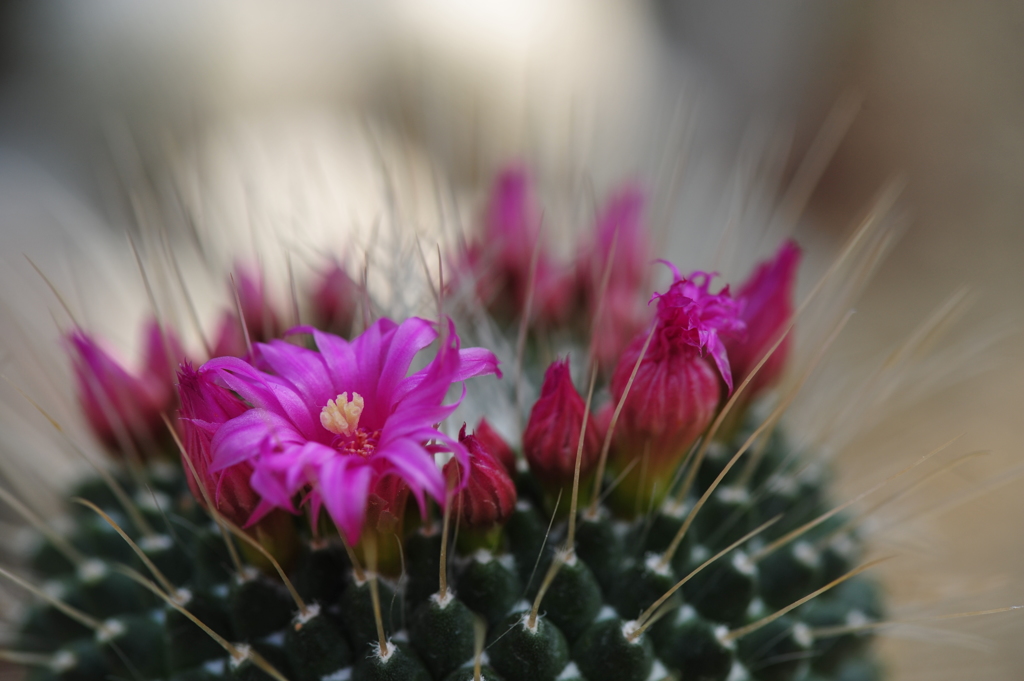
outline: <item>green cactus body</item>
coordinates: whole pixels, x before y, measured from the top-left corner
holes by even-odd
[[[211,539],[221,542],[215,525],[175,533],[175,583],[184,588],[182,605],[229,642],[246,644],[291,681],[367,679],[473,679],[473,620],[487,622],[483,678],[509,681],[576,678],[594,681],[664,678],[703,681],[725,681],[746,678],[765,681],[876,679],[881,676],[864,633],[813,641],[812,629],[873,620],[883,616],[877,587],[862,576],[849,581],[777,621],[734,642],[726,639],[727,633],[822,586],[834,574],[825,574],[822,554],[795,541],[754,564],[749,553],[737,549],[698,574],[670,599],[670,609],[634,642],[623,639],[623,627],[676,582],[711,555],[716,527],[702,524],[666,570],[656,571],[652,559],[678,525],[671,510],[621,524],[602,509],[596,518],[580,517],[575,556],[555,575],[540,605],[535,630],[526,627],[527,612],[554,555],[550,548],[565,542],[566,520],[556,521],[545,542],[546,513],[524,494],[497,551],[480,550],[454,559],[450,573],[451,594],[442,607],[436,594],[439,560],[425,555],[439,550],[439,540],[415,530],[407,540],[406,570],[421,569],[392,585],[386,580],[379,583],[385,630],[396,651],[381,662],[368,584],[353,577],[346,554],[336,539],[308,540],[288,571],[313,613],[303,617],[279,580],[268,572],[252,569],[243,575],[231,575],[230,565]],[[50,653],[62,664],[32,671],[32,678],[89,681],[134,669],[146,679],[265,679],[267,673],[249,659],[231,663],[223,649],[196,625],[113,568],[105,555],[89,567],[76,569],[43,542],[31,560],[39,573],[50,577],[55,595],[108,623],[106,635],[95,634],[44,603],[31,607],[21,626],[22,648]],[[90,516],[77,513],[68,541],[90,547],[97,528]],[[194,526],[172,509],[186,506],[188,490],[181,478],[171,491],[170,525]],[[734,532],[749,532],[758,520],[751,503],[737,518]],[[434,596],[408,598],[409,585],[433,583]],[[121,516],[115,499],[93,496],[109,514]],[[844,538],[857,549],[855,534]]]

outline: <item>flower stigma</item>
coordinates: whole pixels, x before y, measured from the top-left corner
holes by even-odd
[[[337,435],[352,436],[356,432],[361,414],[364,407],[364,399],[359,393],[353,392],[351,401],[349,401],[347,392],[343,392],[334,399],[328,401],[327,405],[322,409],[320,416],[321,423],[325,429]]]

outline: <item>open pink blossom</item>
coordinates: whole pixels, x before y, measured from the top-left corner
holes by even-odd
[[[111,447],[119,448],[127,444],[125,438],[136,443],[154,440],[163,427],[160,413],[174,407],[173,369],[183,358],[183,352],[179,343],[171,330],[162,331],[156,320],[149,320],[143,327],[144,353],[143,363],[139,372],[131,372],[102,348],[95,338],[78,328],[68,335],[67,342],[75,376],[79,401],[90,426],[99,439]]]
[[[779,337],[793,313],[793,294],[801,253],[795,241],[788,240],[781,245],[773,259],[759,263],[737,294],[737,299],[743,307],[741,317],[746,326],[746,334],[727,336],[724,340],[732,366],[733,379],[738,382],[743,381]],[[752,398],[778,379],[785,367],[791,344],[788,334],[751,382],[746,393]]]
[[[409,374],[415,356],[439,338],[437,328],[425,319],[411,318],[399,324],[382,318],[351,342],[309,327],[298,327],[291,332],[311,334],[318,350],[311,350],[278,340],[256,344],[259,369],[235,357],[212,359],[199,369],[199,375],[236,394],[244,411],[215,425],[210,444],[214,474],[246,461],[254,468],[249,483],[262,500],[249,520],[251,524],[275,507],[297,513],[297,502],[310,505],[315,518],[324,507],[351,544],[358,541],[366,518],[369,495],[383,479],[392,476],[403,480],[424,512],[427,495],[444,504],[446,483],[434,460],[434,453],[449,450],[464,469],[469,463],[465,447],[435,428],[457,408],[459,401],[444,403],[450,386],[475,376],[500,373],[493,353],[479,348],[460,350],[460,341],[450,320],[436,356],[421,370]]]
[[[677,268],[669,263],[665,263],[673,270],[674,282],[665,293],[657,293],[651,298],[658,301],[655,334],[644,363],[656,362],[668,355],[676,354],[710,356],[731,393],[733,385],[729,359],[723,338],[744,332],[745,324],[740,316],[741,306],[731,295],[727,285],[717,293],[710,293],[710,286],[715,274],[696,271],[688,278],[682,277]],[[639,337],[633,341],[642,345],[644,339]]]

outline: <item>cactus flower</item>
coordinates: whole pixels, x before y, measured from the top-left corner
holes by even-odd
[[[312,293],[311,300],[317,328],[326,330],[337,335],[347,336],[351,329],[358,306],[360,292],[359,286],[337,262],[333,262],[321,275]]]
[[[717,293],[709,292],[713,274],[697,272],[684,279],[674,267],[675,280],[665,293],[655,294],[657,313],[653,335],[626,400],[616,429],[610,465],[613,470],[622,470],[634,458],[649,452],[647,489],[638,491],[625,484],[619,496],[648,495],[655,484],[660,484],[659,496],[667,492],[667,483],[678,463],[694,441],[710,423],[720,400],[720,379],[732,390],[732,376],[726,348],[720,335],[741,333],[745,326],[739,317],[740,305],[731,297],[727,286]],[[612,376],[611,389],[613,401],[620,400],[648,336],[643,333],[635,338],[620,358]]]
[[[486,418],[481,418],[473,434],[483,447],[502,464],[510,475],[514,475],[516,470],[516,456],[514,450],[505,440],[490,424]]]
[[[779,249],[772,259],[759,264],[738,292],[737,300],[743,306],[740,317],[746,325],[746,334],[726,336],[724,341],[732,368],[733,379],[737,382],[743,381],[778,338],[793,313],[792,300],[801,253],[795,242],[788,239]],[[790,337],[787,336],[764,364],[747,389],[747,395],[751,398],[776,382],[784,369],[791,348]]]
[[[237,292],[239,309],[245,322],[245,330],[252,341],[265,341],[281,336],[282,326],[278,316],[266,295],[263,277],[259,271],[236,265],[233,280],[232,298]],[[248,350],[245,337],[233,303],[230,312],[224,312],[219,320],[212,350],[212,357],[232,356],[237,357],[246,357]]]
[[[650,240],[644,223],[645,195],[637,185],[627,184],[618,189],[608,200],[595,226],[592,245],[586,248],[579,262],[580,273],[585,279],[582,283],[593,290],[598,286],[609,257],[614,256],[614,261],[609,278],[609,288],[642,289],[647,283],[652,256]]]
[[[163,428],[161,413],[172,409],[174,401],[173,367],[184,358],[181,347],[175,336],[169,330],[164,334],[155,320],[150,320],[144,326],[144,359],[141,371],[133,374],[101,347],[95,338],[78,328],[68,335],[67,340],[77,386],[78,398],[90,427],[99,439],[112,448],[119,449],[126,444],[124,437],[136,443],[158,440]]]
[[[244,411],[220,423],[211,436],[212,470],[215,474],[247,461],[254,469],[249,482],[261,500],[248,522],[253,523],[275,507],[297,513],[296,500],[310,504],[315,518],[323,507],[350,543],[357,543],[363,528],[370,496],[384,478],[392,476],[403,480],[424,513],[427,495],[444,504],[446,490],[444,479],[433,458],[437,451],[450,451],[465,471],[470,461],[465,447],[436,428],[461,402],[444,403],[449,387],[476,375],[499,374],[494,354],[478,348],[460,350],[460,341],[450,320],[437,355],[422,370],[409,374],[415,356],[439,338],[434,324],[413,317],[399,324],[382,318],[351,342],[309,327],[298,327],[291,332],[312,334],[317,350],[311,350],[278,340],[255,344],[261,370],[235,357],[213,358],[199,369],[200,376],[236,394]]]
[[[517,493],[514,483],[501,461],[474,435],[467,435],[463,424],[458,440],[469,453],[469,465],[462,491],[453,498],[453,517],[458,517],[463,525],[472,530],[485,532],[504,524],[515,508]],[[451,475],[456,463],[453,459],[445,466],[444,475]]]
[[[642,293],[647,285],[652,257],[650,241],[643,221],[645,196],[636,185],[627,184],[616,192],[608,201],[596,224],[592,244],[583,248],[581,257],[577,260],[577,282],[593,327],[592,350],[594,358],[603,366],[612,366],[633,337],[645,327],[651,315],[642,304]],[[603,293],[601,288],[606,269],[609,275]]]
[[[552,362],[546,371],[539,399],[533,406],[523,436],[523,450],[532,472],[545,485],[557,487],[573,481],[576,459],[585,407],[585,403],[572,383],[568,359]],[[581,463],[581,478],[586,476],[593,468],[599,455],[601,443],[595,419],[591,415],[586,428]]]
[[[484,218],[484,228],[481,241],[467,245],[455,267],[455,278],[468,278],[474,282],[477,295],[499,317],[511,318],[524,313],[530,296],[530,275],[535,249],[540,247],[533,279],[531,317],[546,322],[557,320],[564,314],[572,298],[572,283],[569,275],[538,239],[542,239],[540,212],[537,208],[529,175],[522,166],[513,164],[505,168],[495,180]]]
[[[178,387],[181,403],[179,422],[181,426],[185,451],[182,455],[188,457],[190,466],[183,461],[183,466],[189,487],[197,501],[205,507],[204,489],[219,513],[233,523],[240,526],[248,521],[259,502],[259,497],[248,483],[254,469],[249,461],[244,461],[219,471],[211,471],[212,457],[211,444],[214,434],[226,422],[246,412],[246,405],[227,389],[215,383],[211,375],[198,372],[189,364],[185,364],[178,371]],[[191,469],[195,470],[198,480],[192,474]]]

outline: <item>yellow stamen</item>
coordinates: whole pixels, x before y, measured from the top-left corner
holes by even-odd
[[[351,401],[349,401],[347,392],[339,394],[334,400],[329,400],[326,406],[321,410],[320,421],[324,428],[335,434],[350,436],[356,431],[364,405],[363,397],[357,393],[353,392]]]

